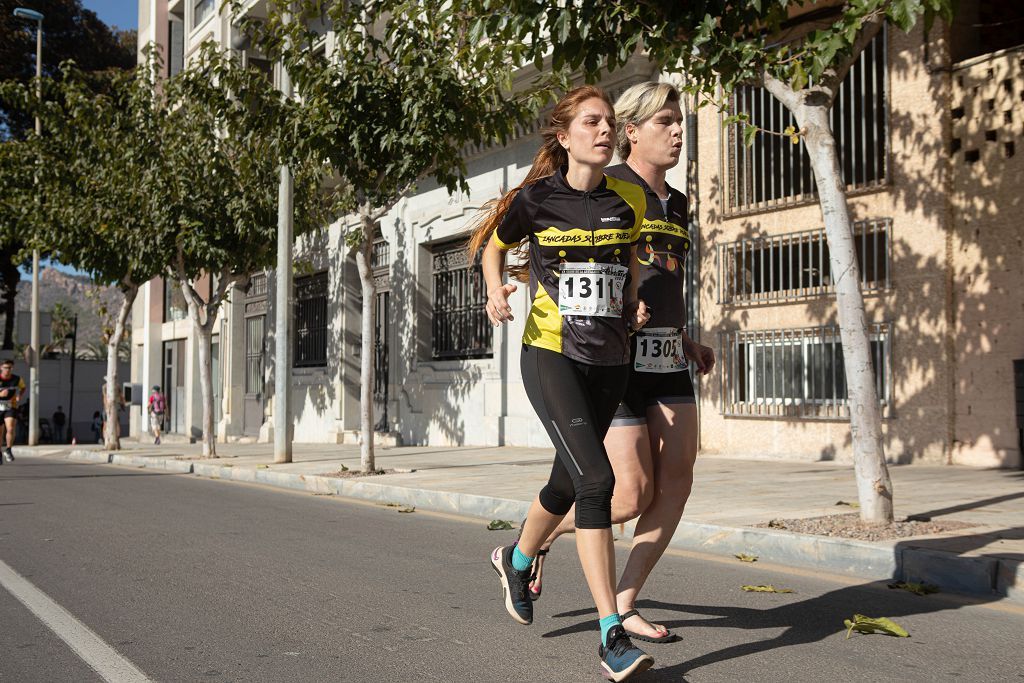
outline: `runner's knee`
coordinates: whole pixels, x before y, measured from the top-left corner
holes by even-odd
[[[576,490],[576,527],[583,529],[598,529],[611,527],[611,501],[615,483],[615,478],[610,465],[585,477]]]

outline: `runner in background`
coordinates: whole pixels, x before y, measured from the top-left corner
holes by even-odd
[[[26,390],[26,386],[23,380],[17,375],[13,374],[13,360],[5,359],[0,364],[0,434],[3,438],[0,442],[0,447],[4,451],[0,455],[0,466],[4,460],[11,463],[15,460],[13,449],[16,433],[19,403]]]

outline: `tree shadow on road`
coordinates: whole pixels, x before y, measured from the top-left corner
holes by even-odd
[[[874,582],[860,585],[845,587],[806,599],[799,599],[799,593],[778,595],[772,598],[793,601],[762,608],[690,603],[677,603],[646,599],[637,601],[637,608],[650,612],[646,616],[674,631],[684,641],[689,641],[688,652],[700,648],[687,633],[696,627],[774,632],[785,629],[772,638],[754,640],[710,651],[683,662],[654,669],[636,677],[635,681],[683,681],[686,674],[714,664],[783,648],[818,642],[845,631],[844,620],[858,613],[874,617],[886,616],[897,620],[901,617],[952,610],[993,601],[996,597],[978,599],[946,595],[917,596],[904,591],[885,589],[886,582]],[[545,633],[542,637],[549,638],[595,630],[596,610],[590,608],[564,612],[552,616],[558,618],[587,616],[587,620]],[[686,618],[663,618],[664,612],[675,613]],[[750,594],[752,600],[768,597],[760,594]]]

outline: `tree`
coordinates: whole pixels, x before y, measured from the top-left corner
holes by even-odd
[[[301,155],[304,148],[293,140],[298,104],[283,100],[266,77],[256,69],[243,68],[237,59],[207,42],[197,60],[190,67],[162,85],[162,105],[166,111],[154,141],[161,149],[157,186],[151,190],[157,243],[166,260],[166,275],[182,288],[198,342],[200,379],[203,406],[202,427],[203,457],[216,457],[215,443],[211,345],[213,329],[221,305],[233,290],[246,287],[251,273],[273,264],[276,245],[278,166],[289,162],[295,177],[296,230],[299,234],[325,226],[330,205],[329,197],[320,191],[322,168],[318,158]]]
[[[5,320],[4,324],[2,350],[14,349],[13,334],[17,288],[20,278],[19,267],[26,262],[26,237],[35,231],[38,215],[38,205],[35,199],[35,180],[33,171],[37,157],[33,143],[9,139],[0,141],[0,186],[3,190],[0,194],[0,293]]]
[[[148,67],[106,75],[100,88],[95,76],[87,74],[68,62],[47,86],[42,103],[36,100],[34,89],[10,81],[0,87],[0,94],[6,102],[42,118],[45,134],[35,141],[39,154],[39,186],[43,217],[34,230],[35,243],[63,263],[88,272],[97,284],[117,286],[122,300],[105,335],[107,367],[104,401],[106,415],[104,441],[106,449],[119,449],[118,416],[119,395],[118,352],[128,328],[128,319],[140,285],[160,273],[167,261],[154,240],[153,185],[163,180],[155,171],[159,166],[159,147],[153,144],[162,114]]]
[[[44,31],[43,72],[46,77],[55,74],[63,61],[73,60],[84,70],[130,69],[136,63],[135,34],[134,30],[114,32],[91,11],[83,8],[80,0],[47,0],[43,2],[28,3],[45,14]],[[0,0],[0,81],[17,81],[27,84],[35,75],[35,25],[13,16],[14,8],[26,4],[23,0]],[[26,258],[13,263],[9,257],[25,253],[25,244],[20,234],[6,233],[0,224],[0,293],[6,315],[2,349],[13,349],[13,323],[16,295],[21,276],[19,267],[25,264]],[[25,111],[15,110],[0,105],[0,140],[23,139],[33,126],[31,116]]]
[[[375,470],[373,409],[375,318],[372,267],[374,235],[380,220],[420,182],[430,178],[449,190],[467,189],[463,157],[465,146],[505,142],[519,126],[534,117],[543,97],[531,91],[512,91],[512,65],[526,49],[521,46],[508,49],[480,40],[482,33],[472,30],[469,16],[441,0],[368,0],[344,3],[309,0],[300,3],[272,0],[267,21],[242,21],[266,55],[284,61],[302,102],[301,130],[304,144],[327,160],[343,194],[343,207],[359,216],[359,229],[348,237],[354,250],[361,286],[360,432],[362,470]],[[334,30],[334,51],[322,57],[309,48],[319,37],[305,28],[316,19]],[[294,22],[283,10],[293,8]]]
[[[645,49],[654,62],[685,73],[688,90],[715,100],[719,84],[726,96],[740,84],[765,86],[794,115],[798,129],[790,132],[805,143],[817,186],[830,255],[849,397],[855,468],[862,520],[878,524],[893,521],[893,490],[886,463],[870,347],[849,209],[829,113],[841,82],[858,55],[887,22],[907,32],[922,15],[928,26],[938,16],[951,19],[953,0],[851,0],[822,6],[809,0],[755,0],[751,2],[657,3],[537,3],[530,0],[469,0],[465,10],[477,13],[491,39],[517,44],[526,39],[538,68],[549,53],[553,70],[567,73],[580,68],[590,78],[625,63],[637,49]],[[759,132],[748,128],[748,137]]]

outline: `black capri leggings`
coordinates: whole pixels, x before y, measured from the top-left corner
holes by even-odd
[[[560,353],[524,344],[521,359],[521,372],[527,394],[555,446],[557,455],[548,482],[539,495],[542,506],[551,514],[564,516],[575,501],[576,505],[575,525],[582,529],[611,528],[611,501],[615,480],[603,441],[625,390],[630,368],[628,364],[613,366],[595,366],[573,360]]]

